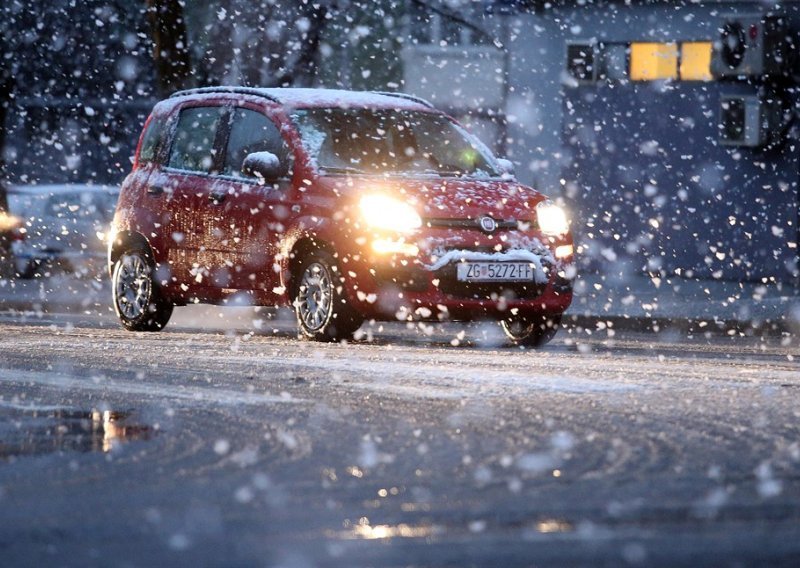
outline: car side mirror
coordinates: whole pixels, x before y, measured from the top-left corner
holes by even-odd
[[[241,170],[244,175],[251,177],[257,177],[262,182],[273,182],[280,178],[283,173],[279,159],[274,153],[263,151],[249,154],[245,157]]]
[[[497,158],[496,162],[499,168],[502,177],[514,178],[514,165],[510,160],[502,158]]]

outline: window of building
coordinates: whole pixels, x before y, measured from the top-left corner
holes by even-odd
[[[567,45],[567,69],[570,75],[580,82],[591,82],[596,80],[597,76],[597,71],[595,57],[595,48],[593,44],[589,43],[572,43]]]
[[[711,72],[712,43],[707,41],[696,41],[661,43],[652,42],[612,43],[586,41],[567,43],[567,72],[580,83],[588,83],[603,79],[615,81],[633,80],[638,81],[671,80],[698,81],[709,81],[713,79]]]
[[[605,77],[610,80],[625,80],[629,78],[629,66],[628,62],[629,54],[629,48],[627,44],[606,44],[604,50],[605,72]]]
[[[650,43],[636,42],[631,44],[630,53],[630,78],[635,81],[647,81],[663,79],[678,79],[678,47],[676,43]]]
[[[492,45],[493,36],[483,32],[476,26],[465,25],[464,16],[469,21],[469,9],[466,5],[467,14],[463,13],[448,15],[446,10],[434,8],[423,2],[409,2],[407,8],[407,29],[413,44],[423,45],[450,46]]]
[[[693,81],[711,81],[712,77],[710,69],[712,53],[712,42],[683,42],[681,46],[680,77],[682,80]]]

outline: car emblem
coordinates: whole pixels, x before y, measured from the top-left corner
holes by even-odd
[[[490,233],[494,231],[497,227],[497,223],[493,218],[488,216],[484,216],[479,219],[479,223],[481,228],[484,232]]]

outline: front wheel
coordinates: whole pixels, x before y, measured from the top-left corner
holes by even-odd
[[[540,347],[546,344],[556,335],[561,323],[561,314],[553,316],[525,317],[512,317],[501,321],[501,326],[506,335],[514,345],[529,347]]]
[[[352,308],[347,301],[344,286],[344,279],[333,256],[325,251],[315,251],[301,260],[297,274],[293,297],[296,316],[301,337],[318,341],[338,341],[351,339],[353,334],[360,326],[364,318]]]
[[[172,315],[173,305],[164,299],[155,276],[155,267],[150,255],[140,250],[133,250],[125,253],[115,263],[112,278],[114,308],[123,326],[130,331],[158,331],[164,328]]]

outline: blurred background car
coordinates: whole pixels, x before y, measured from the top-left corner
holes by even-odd
[[[14,274],[11,249],[11,244],[14,240],[22,237],[22,233],[18,232],[21,226],[21,220],[15,216],[8,213],[4,202],[0,206],[0,279]]]
[[[56,185],[10,186],[8,193],[9,214],[20,220],[21,224],[11,245],[14,268],[18,277],[28,279],[58,271],[73,272],[80,276],[94,276],[103,270],[106,253],[105,239],[119,194],[119,187],[105,185],[60,184]]]

